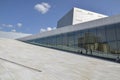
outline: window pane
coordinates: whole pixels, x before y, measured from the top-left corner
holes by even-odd
[[[107,41],[112,41],[116,40],[115,30],[115,26],[113,25],[109,26],[106,28],[106,33]]]
[[[59,35],[55,38],[57,38],[57,46],[61,46],[62,44],[62,35]]]
[[[109,50],[110,53],[117,53],[117,42],[109,42],[108,44],[110,49]]]
[[[76,48],[77,46],[78,48],[79,41],[77,40],[81,37],[81,33],[80,32],[82,31],[78,31],[76,32],[75,33],[75,43],[74,43]]]
[[[118,52],[120,55],[120,41],[118,41]]]
[[[63,46],[67,46],[68,42],[66,41],[68,41],[67,38],[67,34],[63,34]]]
[[[117,35],[117,40],[120,40],[120,24],[115,26],[118,26],[116,27]]]
[[[99,27],[101,28],[97,28],[97,37],[99,42],[106,42],[106,41],[105,28],[103,27]]]
[[[78,39],[79,44],[77,44],[83,48],[87,48],[87,45],[86,44],[88,43],[88,39],[87,39],[89,34],[88,31],[89,30],[83,30],[81,33],[81,37],[79,38]]]
[[[89,31],[88,29],[88,34],[86,38],[86,45],[87,49],[95,50],[95,45],[98,41],[98,37],[96,35],[96,29],[90,29]]]
[[[68,42],[70,47],[74,47],[74,33],[72,32],[73,33],[69,33],[68,36]]]
[[[88,43],[91,43],[92,44],[97,42],[96,29],[90,29],[88,33]]]

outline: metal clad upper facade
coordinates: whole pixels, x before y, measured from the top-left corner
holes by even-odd
[[[71,10],[59,20],[57,24],[57,28],[64,27],[65,26],[72,25],[73,19],[73,9]]]
[[[73,7],[75,8],[72,9],[58,21],[57,25],[57,29],[58,28],[70,25],[75,25],[76,24],[85,22],[98,19],[103,18],[108,16],[101,14],[89,11],[77,8]]]

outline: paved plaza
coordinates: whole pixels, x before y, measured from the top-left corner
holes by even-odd
[[[67,52],[61,51],[43,47],[33,45],[22,42],[16,40],[0,38],[0,80],[120,80],[120,64],[112,62],[85,56],[74,54]]]

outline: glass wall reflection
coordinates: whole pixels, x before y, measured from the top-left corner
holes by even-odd
[[[81,30],[68,33],[65,33],[57,35],[41,38],[40,39],[30,40],[27,42],[32,42],[44,45],[47,45],[58,48],[65,49],[67,48],[70,51],[73,49],[71,48],[76,49],[82,48],[86,50],[87,50],[98,51],[103,52],[105,54],[120,54],[120,23],[116,23],[116,24],[107,25],[103,26],[96,27],[96,28]]]

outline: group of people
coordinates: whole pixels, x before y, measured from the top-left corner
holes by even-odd
[[[88,54],[92,55],[93,53],[92,49],[85,49],[85,53],[84,54]],[[117,62],[120,62],[120,57],[118,55],[115,61]],[[78,53],[83,54],[83,52],[84,51],[80,50],[82,51],[78,50]]]
[[[89,54],[87,53],[90,52],[91,56],[93,51],[91,50],[93,49],[85,49],[86,53],[85,51],[85,54]],[[81,54],[83,54],[83,51],[82,50],[80,51],[81,50],[77,51]]]

